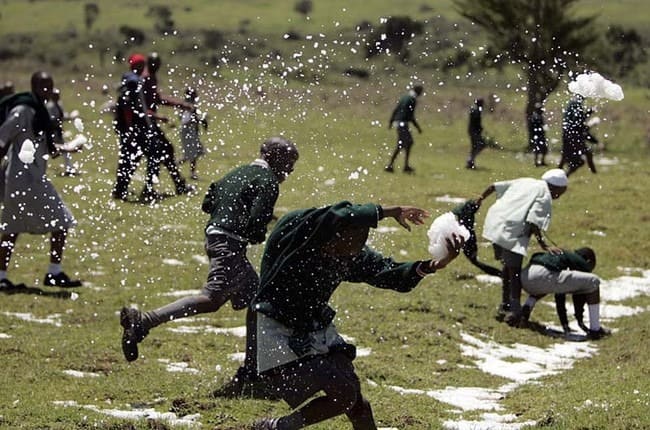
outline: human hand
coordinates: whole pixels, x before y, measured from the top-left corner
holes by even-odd
[[[561,248],[553,246],[548,246],[544,249],[551,254],[555,255],[559,255],[563,254],[564,251]]]
[[[463,247],[465,242],[463,237],[453,233],[451,238],[446,238],[447,256],[437,261],[431,260],[430,267],[435,270],[441,269],[445,267],[458,256]]]
[[[409,222],[415,225],[420,225],[424,224],[424,218],[428,218],[430,214],[425,210],[409,206],[392,206],[383,208],[384,215],[387,217],[392,217],[402,226],[410,232],[411,228]]]

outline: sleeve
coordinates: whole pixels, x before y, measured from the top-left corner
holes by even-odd
[[[393,290],[399,292],[408,292],[415,288],[423,278],[417,274],[416,269],[420,261],[403,263],[395,262],[392,258],[388,258],[367,247],[365,247],[361,255],[356,257],[350,274],[346,281],[353,282],[364,282],[376,288],[387,289]]]
[[[268,224],[271,220],[273,216],[273,210],[279,194],[279,187],[277,183],[269,181],[257,185],[256,193],[252,199],[250,215],[246,230],[250,233],[249,239],[254,243],[260,243],[265,240]]]
[[[541,230],[546,230],[549,228],[550,224],[552,209],[551,203],[552,201],[550,194],[546,188],[543,192],[540,192],[533,202],[529,210],[526,218],[526,222],[537,226]],[[543,187],[547,187],[545,183]]]
[[[0,124],[0,155],[4,156],[8,150],[10,145],[23,128],[27,128],[25,113],[24,109],[19,106],[10,111],[4,123]]]
[[[203,212],[210,214],[212,213],[216,206],[218,195],[217,191],[219,186],[218,182],[213,182],[209,187],[208,191],[204,197],[201,208]]]

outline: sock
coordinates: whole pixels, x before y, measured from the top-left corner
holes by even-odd
[[[528,306],[531,310],[531,312],[535,305],[537,300],[536,298],[532,296],[528,296],[524,305],[524,306]]]
[[[6,279],[7,277],[7,271],[5,270],[0,270],[0,280]]]
[[[590,330],[596,331],[600,330],[599,313],[600,305],[598,304],[589,304],[588,306]]]
[[[48,273],[49,273],[53,275],[57,275],[62,272],[62,268],[60,263],[51,263],[49,264]]]

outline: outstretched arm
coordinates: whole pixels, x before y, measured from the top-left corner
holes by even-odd
[[[409,222],[415,225],[420,225],[424,224],[424,218],[428,218],[430,214],[425,210],[409,206],[387,206],[382,208],[384,218],[389,217],[394,218],[401,226],[410,231],[411,229]]]
[[[496,188],[494,184],[490,184],[475,200],[476,204],[480,207],[482,203],[482,201],[494,192]]]

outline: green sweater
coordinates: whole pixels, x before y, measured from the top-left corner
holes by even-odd
[[[260,243],[264,241],[268,224],[272,218],[274,206],[279,194],[279,181],[271,170],[258,164],[251,164],[236,168],[217,181],[211,184],[202,204],[202,210],[211,215],[205,230],[212,226],[241,237],[251,243]]]
[[[251,307],[295,330],[308,332],[323,328],[330,323],[335,313],[328,305],[329,299],[341,282],[365,282],[375,287],[403,292],[411,291],[421,280],[415,269],[420,262],[399,263],[385,257],[368,247],[364,247],[360,254],[352,257],[334,257],[321,253],[321,247],[336,236],[337,232],[348,225],[376,228],[378,220],[383,219],[383,212],[380,206],[372,204],[356,205],[344,201],[332,206],[295,211],[284,216],[278,223],[268,238],[261,264],[261,285]]]
[[[565,270],[574,270],[586,272],[591,272],[588,262],[578,254],[570,251],[564,250],[562,254],[555,255],[550,253],[542,252],[533,254],[530,260],[530,264],[540,265],[551,271],[558,272]]]
[[[417,103],[416,97],[410,94],[405,94],[407,95],[402,96],[399,101],[390,118],[390,122],[397,121],[408,123],[409,122],[415,122],[415,111]]]

